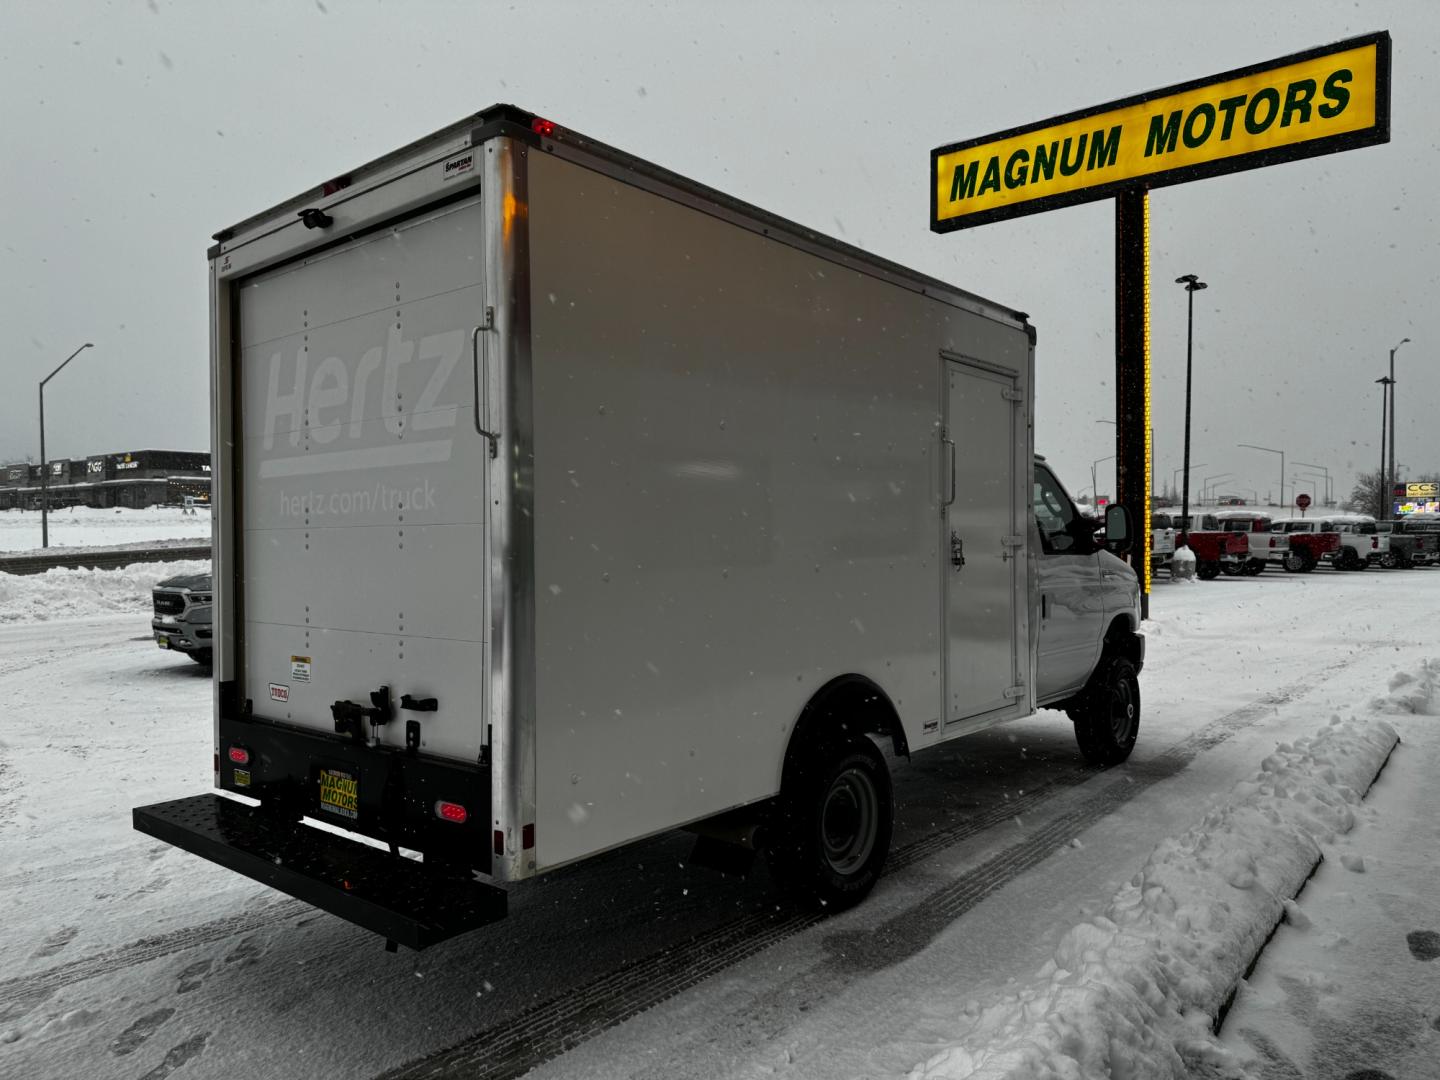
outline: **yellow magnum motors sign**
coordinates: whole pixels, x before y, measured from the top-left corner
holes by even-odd
[[[1389,141],[1390,37],[1385,31],[1175,86],[988,136],[940,147],[932,151],[931,229],[943,232],[1112,196],[1129,187],[1157,187]]]

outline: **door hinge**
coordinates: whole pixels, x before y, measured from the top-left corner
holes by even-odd
[[[1019,683],[1004,690],[1001,696],[1008,700],[1017,700],[1024,697],[1026,692],[1026,687],[1024,683]]]
[[[1024,395],[1023,391],[1017,388],[1010,388],[1006,387],[1001,389],[1002,397],[1007,400],[1018,403],[1024,400]]]
[[[1007,561],[1015,555],[1008,549],[1018,549],[1025,546],[1025,537],[1015,534],[1006,535],[1001,538],[1002,547],[1008,550],[1002,551],[1002,561]]]

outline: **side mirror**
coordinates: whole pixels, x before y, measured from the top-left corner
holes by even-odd
[[[1123,554],[1129,551],[1132,545],[1133,533],[1133,523],[1131,514],[1128,508],[1119,504],[1112,504],[1106,508],[1104,537],[1106,549],[1115,554]]]

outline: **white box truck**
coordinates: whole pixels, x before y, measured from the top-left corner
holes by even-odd
[[[218,234],[210,255],[214,492],[214,791],[135,809],[134,826],[416,949],[504,915],[502,886],[666,830],[689,826],[717,851],[765,850],[776,874],[803,900],[835,909],[864,896],[881,870],[891,834],[891,782],[878,739],[903,756],[1051,704],[1071,712],[1085,756],[1103,765],[1124,759],[1136,737],[1142,652],[1135,575],[1109,551],[1125,545],[1129,519],[1116,507],[1100,540],[1032,450],[1033,332],[1024,315],[835,241],[516,108],[499,105]]]

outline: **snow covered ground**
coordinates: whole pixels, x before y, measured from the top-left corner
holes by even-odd
[[[1045,713],[896,764],[897,832],[889,873],[861,907],[823,922],[776,911],[763,869],[740,881],[686,866],[687,838],[664,836],[513,888],[508,920],[420,953],[386,954],[368,934],[130,830],[130,806],[205,790],[210,778],[209,684],[198,665],[156,649],[149,638],[143,582],[132,581],[129,613],[0,623],[0,900],[8,916],[0,947],[0,1077],[465,1076],[823,1077],[1346,1076],[1440,1077],[1440,923],[1430,855],[1440,832],[1434,614],[1440,599],[1440,571],[1327,571],[1157,585],[1152,604],[1141,741],[1129,764],[1101,774],[1082,768],[1064,717]],[[1211,1018],[1283,910],[1287,919],[1245,984],[1217,1038]],[[76,591],[105,592],[101,571]]]
[[[166,506],[141,509],[73,507],[54,511],[49,515],[48,528],[50,547],[85,547],[140,544],[160,540],[184,539],[209,540],[211,531],[209,508],[198,509],[194,514],[184,514],[183,508]],[[21,552],[40,548],[42,540],[41,517],[36,511],[0,510],[0,552]]]

